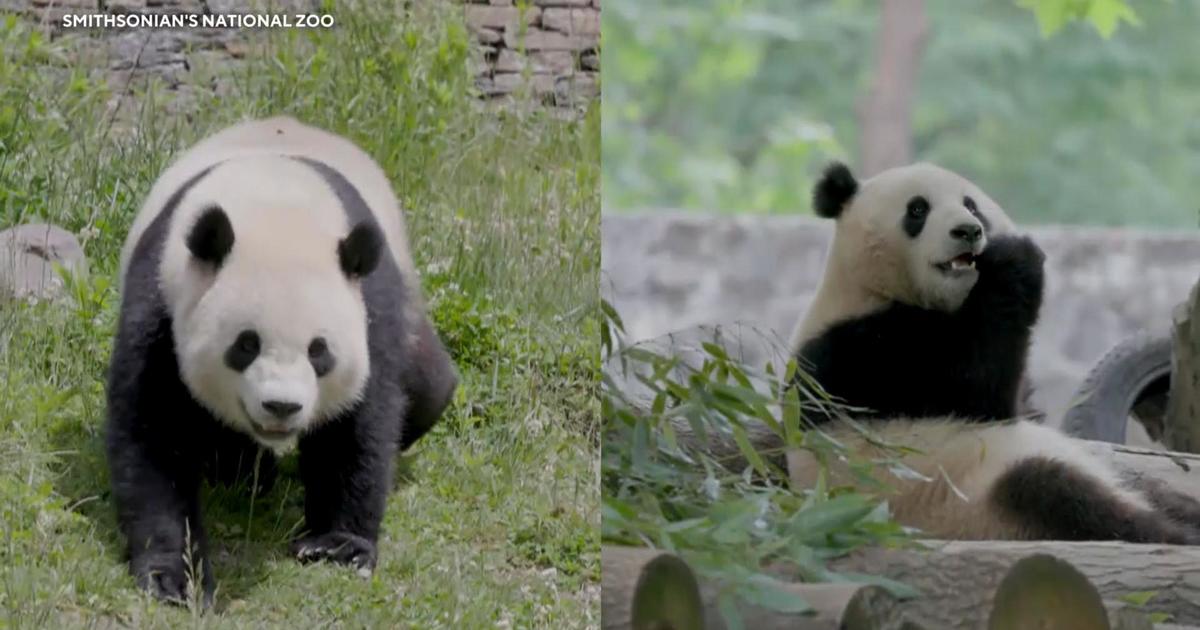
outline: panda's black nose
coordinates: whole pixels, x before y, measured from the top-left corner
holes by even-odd
[[[982,227],[974,222],[967,224],[961,224],[951,229],[950,234],[952,238],[970,243],[974,243],[981,239],[983,232]]]
[[[262,402],[262,407],[276,417],[280,419],[286,419],[293,415],[302,408],[301,404],[293,402],[272,400]]]

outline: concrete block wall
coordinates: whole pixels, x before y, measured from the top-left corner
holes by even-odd
[[[702,324],[740,325],[771,332],[784,343],[815,292],[832,232],[832,223],[806,217],[716,216],[674,213],[604,216],[602,223],[602,293],[621,313],[630,339],[646,339]],[[1172,311],[1200,277],[1200,233],[1047,226],[1029,230],[1047,254],[1047,295],[1033,342],[1030,371],[1036,390],[1034,401],[1053,418],[1063,411],[1087,371],[1110,347],[1140,329],[1168,329]],[[768,360],[768,351],[752,340],[742,348],[755,363]]]

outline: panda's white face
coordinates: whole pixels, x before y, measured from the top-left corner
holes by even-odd
[[[1013,225],[997,204],[967,180],[953,173],[929,164],[916,165],[888,170],[866,181],[838,217],[837,253],[847,264],[857,268],[850,273],[881,298],[951,312],[960,307],[979,277],[973,261],[987,245],[989,235],[1010,231]]]
[[[196,397],[226,423],[249,435],[263,445],[281,451],[289,450],[302,432],[352,406],[359,399],[369,372],[366,317],[360,291],[334,268],[323,274],[315,268],[300,276],[295,270],[249,269],[222,269],[194,309],[178,323],[176,339],[186,340],[178,350],[183,378]],[[238,265],[231,255],[230,267]]]
[[[250,191],[240,191],[223,205],[201,204],[174,232],[175,241],[165,251],[163,285],[173,309],[173,330],[182,378],[195,398],[220,420],[279,453],[292,449],[301,434],[359,402],[369,375],[368,321],[361,283],[378,262],[386,245],[376,226],[361,223],[347,234],[344,219],[325,223],[299,220],[292,203],[279,204],[253,198]],[[341,207],[333,206],[320,216],[338,217]],[[311,205],[320,191],[314,189],[306,198]]]

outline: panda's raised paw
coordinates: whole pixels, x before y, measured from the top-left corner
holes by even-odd
[[[982,272],[988,268],[1004,267],[1011,265],[1041,267],[1045,259],[1045,255],[1041,248],[1027,235],[999,235],[990,240],[987,245],[977,258],[977,266]]]
[[[360,575],[369,576],[375,566],[377,557],[376,544],[366,538],[347,532],[330,532],[325,534],[303,537],[294,541],[291,546],[292,553],[300,562],[305,563],[325,560],[353,566]]]

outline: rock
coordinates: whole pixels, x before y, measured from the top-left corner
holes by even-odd
[[[571,34],[591,35],[595,36],[600,34],[600,19],[599,12],[589,9],[546,8],[542,16],[542,24],[544,28]]]
[[[56,226],[45,224],[27,224],[0,231],[0,298],[30,298],[47,299],[60,296],[63,283],[53,266],[57,263],[75,273],[87,268],[86,258],[80,243],[73,234]]]
[[[595,46],[595,37],[572,36],[557,32],[538,28],[531,27],[522,32],[515,30],[505,30],[504,42],[508,47],[516,49],[522,47],[530,51],[561,50],[573,51],[587,49]]]
[[[500,50],[494,66],[497,73],[512,72],[521,72],[528,68],[534,74],[554,74],[558,76],[569,75],[575,64],[574,55],[568,51],[552,51],[534,52],[527,56],[523,56],[507,47]]]
[[[535,0],[521,12],[512,0],[465,0],[464,14],[468,27],[478,44],[486,48],[482,63],[472,66],[480,92],[486,98],[506,97],[518,94],[520,87],[527,83],[533,88],[528,93],[541,103],[551,103],[563,111],[580,111],[599,94],[599,56],[596,51],[600,32],[600,0]],[[525,73],[534,75],[526,80]]]
[[[534,7],[529,8],[523,11],[516,7],[501,7],[482,5],[467,5],[465,14],[467,25],[476,29],[483,28],[507,29],[516,27],[519,22],[523,22],[528,25],[536,24],[541,16],[541,9]]]

